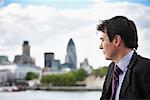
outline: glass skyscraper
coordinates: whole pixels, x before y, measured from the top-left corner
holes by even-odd
[[[66,59],[65,60],[66,64],[68,64],[72,71],[73,70],[77,68],[77,61],[76,50],[75,45],[72,38],[69,40],[69,42],[67,48]]]

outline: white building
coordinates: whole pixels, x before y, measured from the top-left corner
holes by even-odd
[[[7,82],[8,78],[8,74],[10,74],[5,70],[0,70],[0,83],[5,82]]]
[[[24,79],[27,73],[29,72],[33,72],[37,74],[40,74],[41,72],[42,71],[40,67],[34,66],[34,67],[22,65],[23,66],[20,65],[12,64],[10,65],[0,65],[0,83],[3,82],[5,82],[9,80],[10,79]]]
[[[15,69],[18,67],[14,64],[9,65],[11,64],[7,65],[0,65],[0,83],[6,82],[10,79],[15,79]]]
[[[24,79],[27,73],[29,72],[33,72],[39,75],[40,75],[40,74],[42,70],[40,67],[34,66],[20,65],[16,65],[18,66],[15,71],[16,80],[17,79]]]
[[[87,73],[88,74],[90,74],[92,72],[93,68],[89,65],[88,60],[89,59],[85,59],[84,61],[80,63],[80,68],[85,70]]]

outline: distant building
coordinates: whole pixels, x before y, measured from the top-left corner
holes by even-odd
[[[4,82],[8,82],[8,80],[13,80],[24,79],[27,73],[29,72],[33,72],[39,75],[40,75],[41,71],[42,71],[41,68],[36,66],[37,67],[33,66],[21,65],[12,64],[10,65],[0,65],[0,83]]]
[[[22,51],[22,55],[16,55],[14,61],[14,63],[13,63],[9,61],[7,56],[0,56],[0,83],[10,82],[10,83],[14,81],[12,80],[18,80],[22,79],[21,80],[25,78],[26,74],[29,72],[33,72],[39,75],[40,75],[41,71],[42,71],[40,67],[35,65],[35,59],[30,56],[30,47],[28,41],[24,41]]]
[[[54,53],[50,52],[46,52],[48,53],[44,53],[44,59],[45,57],[44,63],[45,67],[52,67],[52,61],[54,61]]]
[[[27,73],[29,72],[33,72],[39,74],[41,70],[41,68],[40,67],[35,65],[35,59],[30,56],[30,46],[28,41],[24,41],[22,47],[22,55],[16,55],[14,60],[14,64],[15,63],[17,67],[16,66],[15,73],[16,79],[24,79]]]
[[[15,77],[14,73],[13,73],[8,69],[2,69],[4,70],[0,70],[0,83],[5,83],[9,81],[7,80],[15,79]]]
[[[24,65],[35,66],[35,59],[30,56],[30,46],[28,42],[29,41],[24,41],[22,51],[22,55],[16,55],[14,61],[15,64]]]
[[[63,71],[71,71],[71,68],[70,68],[68,63],[65,63],[60,66],[62,72]]]
[[[92,73],[93,68],[91,68],[93,67],[89,65],[87,57],[83,62],[80,63],[80,68],[84,69],[88,74]]]
[[[73,41],[73,39],[70,39],[67,47],[67,51],[65,61],[66,65],[67,63],[71,69],[72,70],[77,69],[77,58],[75,45]]]
[[[0,58],[0,64],[3,65],[12,64],[9,60],[7,56],[3,55],[1,55]]]
[[[4,55],[0,56],[0,63],[7,62],[8,62],[8,57],[6,56],[2,56]]]
[[[15,64],[9,64],[7,65],[0,65],[0,83],[4,83],[5,84],[9,82],[11,81],[9,80],[15,80],[16,79],[15,75],[15,71],[17,67],[16,66]]]
[[[60,70],[59,66],[60,68],[60,60],[53,60],[52,63],[52,70],[55,71],[59,71]]]
[[[29,42],[28,41],[24,41],[22,50],[22,54],[25,56],[30,56],[30,49]]]
[[[42,70],[41,68],[36,66],[37,67],[33,66],[21,65],[18,65],[15,71],[16,80],[17,79],[24,79],[26,76],[28,72],[32,72],[38,74],[39,76]]]
[[[48,53],[44,53],[44,55],[45,61],[44,59],[45,69],[47,71],[52,71],[50,72],[54,71],[58,71],[61,69],[59,68],[61,64],[60,65],[60,60],[55,60],[54,53],[52,52],[46,52]]]

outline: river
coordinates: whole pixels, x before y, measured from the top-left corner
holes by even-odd
[[[70,91],[72,92],[68,91],[67,92],[65,91],[43,91],[39,90],[35,91],[34,90],[32,91],[26,90],[28,91],[14,92],[0,92],[0,100],[99,100],[99,96],[100,98],[101,92],[99,91],[72,91],[74,92]]]

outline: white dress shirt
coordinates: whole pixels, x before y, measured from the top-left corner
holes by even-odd
[[[118,86],[116,90],[115,100],[119,100],[120,88],[121,90],[122,83],[124,79],[126,72],[128,68],[127,67],[129,64],[133,55],[134,51],[133,49],[132,51],[131,51],[125,56],[117,63],[116,64],[123,72],[123,73],[119,75],[119,82]]]

